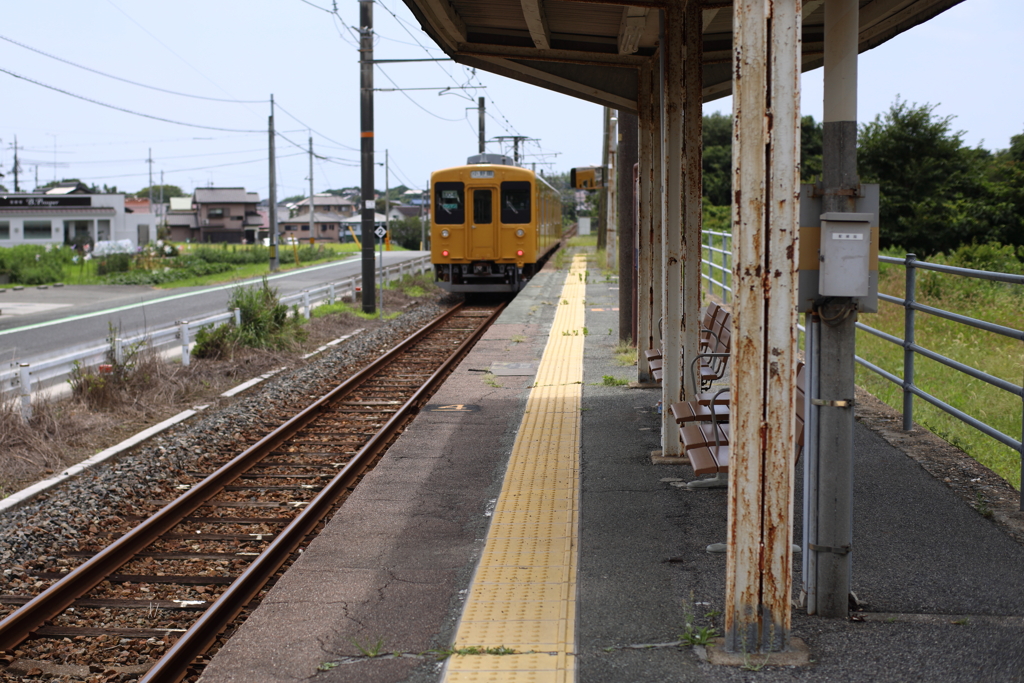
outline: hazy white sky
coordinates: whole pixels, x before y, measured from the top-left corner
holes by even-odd
[[[292,141],[305,146],[311,127],[315,152],[330,158],[314,162],[314,191],[358,185],[359,71],[354,28],[358,21],[358,1],[337,0],[337,16],[299,0],[254,0],[247,2],[180,0],[170,4],[128,0],[5,2],[0,33],[0,69],[93,100],[143,114],[209,128],[183,126],[110,109],[0,72],[0,182],[13,190],[13,141],[17,134],[22,168],[22,190],[55,178],[74,177],[131,192],[148,185],[147,155],[152,148],[154,183],[163,170],[165,182],[191,191],[199,185],[241,186],[267,197],[266,126],[271,92],[278,103],[277,126]],[[375,87],[427,88],[484,84],[483,90],[380,92],[376,94],[376,143],[381,163],[385,147],[391,152],[391,183],[423,188],[431,170],[461,163],[477,149],[476,96],[487,96],[487,136],[524,135],[539,140],[526,146],[526,160],[556,171],[599,162],[602,115],[599,106],[451,63],[393,64],[375,71]],[[898,95],[911,102],[939,103],[938,114],[956,116],[954,127],[966,131],[965,142],[993,149],[1008,147],[1010,136],[1024,131],[1024,94],[1014,68],[1024,62],[1024,3],[1019,0],[967,0],[933,20],[860,57],[859,119],[866,122],[888,108]],[[376,59],[441,57],[400,0],[379,0],[375,3]],[[286,140],[278,139],[278,197],[308,193],[309,158]],[[803,76],[803,111],[821,118],[821,69]],[[66,62],[178,93],[254,103],[214,102],[156,91],[82,70]],[[705,111],[729,111],[729,99],[708,103]],[[384,168],[377,168],[377,187],[385,187]],[[309,0],[322,8],[331,8],[331,0]],[[61,58],[65,63],[31,51],[24,46]]]

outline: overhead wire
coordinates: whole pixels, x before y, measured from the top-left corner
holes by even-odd
[[[263,133],[263,130],[241,129],[226,128],[189,123],[143,113],[114,105],[109,104],[43,83],[0,67],[0,71],[14,77],[57,92],[110,109],[154,120],[188,127],[226,132],[251,133]]]
[[[166,174],[187,172],[243,165],[255,163],[266,162],[266,157],[244,161],[198,167],[164,170]],[[138,173],[117,175],[110,175],[80,178],[80,180],[111,179],[145,176],[148,175],[148,171]],[[293,154],[280,155],[276,158],[288,158],[302,155],[300,153],[291,153]]]
[[[178,92],[130,80],[79,64],[22,43],[6,36],[0,35],[0,39],[55,60],[101,76],[140,87],[178,96],[209,101],[242,104],[251,104],[264,103],[268,100],[244,100],[217,98]]]

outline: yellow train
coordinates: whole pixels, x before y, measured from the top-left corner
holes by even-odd
[[[509,158],[493,154],[471,156],[467,165],[436,171],[431,175],[431,256],[439,286],[451,292],[518,292],[540,267],[546,257],[557,245],[562,233],[562,211],[560,194],[544,179],[532,171],[512,165]]]

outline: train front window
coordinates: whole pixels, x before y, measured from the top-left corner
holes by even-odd
[[[437,182],[434,187],[435,205],[434,222],[438,224],[449,224],[460,225],[465,223],[464,182]]]
[[[531,219],[531,183],[527,181],[511,181],[501,183],[501,222],[505,224],[514,224],[529,223]]]
[[[488,224],[492,223],[492,193],[490,189],[479,189],[473,191],[474,215],[474,223],[479,224]]]

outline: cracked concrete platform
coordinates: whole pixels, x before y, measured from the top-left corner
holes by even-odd
[[[997,682],[1024,680],[1024,549],[1005,526],[981,516],[953,486],[935,477],[919,450],[929,434],[892,435],[892,414],[876,404],[859,415],[855,435],[855,488],[854,589],[867,604],[862,620],[827,620],[793,613],[793,634],[807,642],[813,664],[807,667],[764,666],[752,656],[747,668],[714,666],[677,640],[689,615],[699,625],[721,629],[725,558],[703,550],[725,536],[725,490],[685,491],[663,480],[693,478],[687,465],[651,465],[649,454],[660,446],[655,405],[661,391],[606,385],[603,378],[634,379],[636,368],[614,364],[617,294],[614,284],[592,280],[588,287],[582,424],[580,542],[576,639],[577,679],[583,683],[712,681]],[[532,377],[498,377],[493,387],[479,373],[493,362],[536,361],[543,351],[564,276],[544,271],[525,289],[430,402],[477,404],[477,413],[422,413],[238,632],[208,666],[201,680],[207,683],[286,681],[435,683],[442,667],[427,650],[450,647],[465,592],[478,558]],[[796,509],[799,517],[801,483],[798,470]],[[794,596],[801,580],[797,561]]]

